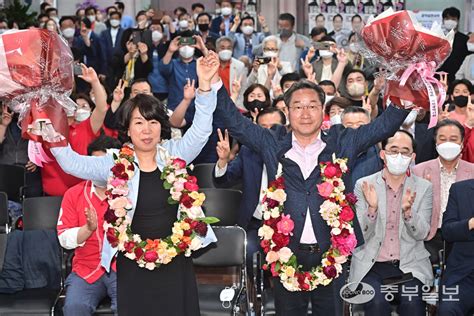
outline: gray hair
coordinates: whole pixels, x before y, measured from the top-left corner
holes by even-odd
[[[262,49],[264,48],[266,43],[271,41],[275,42],[278,49],[280,49],[282,43],[280,38],[274,35],[270,35],[270,36],[265,37],[262,42]]]
[[[221,43],[225,41],[229,42],[233,48],[234,44],[234,40],[231,38],[227,36],[221,36],[223,37],[219,37],[216,41],[216,48],[217,50],[220,44]]]

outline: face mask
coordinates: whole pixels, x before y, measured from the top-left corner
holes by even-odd
[[[244,106],[245,106],[248,111],[253,111],[256,109],[261,110],[265,108],[266,106],[265,102],[261,101],[257,99],[254,100],[250,102],[245,102]]]
[[[468,51],[473,52],[474,52],[474,43],[472,43],[468,42],[467,45],[467,47]]]
[[[457,21],[453,20],[444,20],[443,25],[448,31],[450,31],[457,27]]]
[[[365,87],[363,84],[359,83],[352,83],[347,87],[348,91],[349,94],[353,97],[359,97],[364,95],[365,91]]]
[[[216,15],[220,15],[221,14],[221,10],[222,9],[219,8],[215,9],[215,13]]]
[[[110,25],[113,27],[118,27],[120,24],[120,20],[115,19],[111,19],[113,20],[110,20]]]
[[[75,120],[79,122],[85,121],[85,120],[89,118],[91,114],[90,110],[82,109],[77,109],[75,113]]]
[[[221,12],[223,16],[227,16],[231,15],[232,11],[232,8],[226,7],[222,8],[221,7]]]
[[[195,13],[193,15],[193,20],[196,20],[199,14]]]
[[[198,24],[199,31],[203,32],[207,32],[209,29],[209,24]]]
[[[54,32],[55,30],[55,29],[54,25],[48,25],[47,28],[47,30]]]
[[[327,104],[335,97],[332,95],[326,95],[325,98],[325,104]]]
[[[186,20],[180,20],[178,24],[179,24],[179,28],[182,29],[187,29],[189,25],[188,21]]]
[[[45,22],[41,22],[39,25],[40,28],[44,28],[45,24]]]
[[[280,37],[284,37],[286,38],[291,36],[293,32],[291,31],[293,30],[285,29],[280,29]]]
[[[407,126],[411,126],[415,121],[418,114],[419,113],[415,110],[412,110],[405,119],[403,123],[401,124]]]
[[[251,26],[247,25],[248,26],[242,26],[241,28],[241,32],[242,30],[243,34],[248,35],[252,34],[254,30],[255,29]]]
[[[342,123],[341,115],[337,114],[333,116],[330,119],[331,125],[343,124]]]
[[[446,142],[436,146],[436,149],[438,153],[444,160],[451,161],[458,157],[461,152],[461,146],[462,145],[451,142]]]
[[[223,51],[219,51],[218,56],[219,54],[219,58],[223,61],[227,61],[231,59],[232,57],[232,51],[230,50],[221,50]]]
[[[181,57],[186,59],[192,57],[194,54],[194,47],[187,46],[183,46],[179,48],[179,52]]]
[[[333,52],[326,50],[320,50],[319,53],[322,58],[332,58],[333,54]]]
[[[386,154],[385,156],[386,158],[387,167],[389,172],[394,175],[401,175],[405,173],[406,173],[411,161],[411,157],[405,157],[399,153],[399,154],[394,156]]]
[[[163,38],[163,34],[160,32],[155,30],[155,31],[152,32],[152,41],[157,42],[158,42]]]
[[[269,58],[277,57],[278,55],[278,53],[273,51],[264,51],[263,54],[264,57],[271,57]]]
[[[359,45],[355,43],[351,43],[349,46],[350,51],[354,53],[358,53],[359,51]]]
[[[96,16],[94,15],[89,15],[91,16],[87,16],[87,17],[91,23],[94,23],[96,19]]]
[[[466,107],[468,103],[468,97],[466,96],[460,96],[462,95],[454,97],[454,103],[459,107]]]
[[[67,28],[63,30],[62,33],[65,38],[70,39],[74,37],[75,33],[75,29],[73,28]]]

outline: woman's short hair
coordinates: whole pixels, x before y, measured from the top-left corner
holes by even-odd
[[[262,49],[264,48],[266,43],[271,41],[275,42],[278,49],[280,49],[281,45],[281,39],[274,35],[270,35],[270,36],[265,37],[262,42]]]
[[[271,106],[271,102],[270,93],[268,89],[263,85],[256,83],[255,83],[251,85],[244,91],[243,98],[243,103],[245,107],[246,108],[250,111],[248,104],[248,97],[254,90],[258,88],[262,90],[264,95],[265,95],[265,108],[267,108]]]

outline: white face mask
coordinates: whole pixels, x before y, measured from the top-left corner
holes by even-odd
[[[191,47],[186,45],[179,48],[179,52],[181,57],[186,58],[186,59],[192,57],[194,55],[194,51],[195,51],[194,47]]]
[[[242,33],[246,35],[249,35],[253,33],[254,29],[252,26],[248,25],[244,26],[242,26],[241,29]]]
[[[96,20],[96,16],[94,15],[91,15],[87,16],[87,17],[91,23],[94,23]]]
[[[331,117],[330,118],[331,125],[343,124],[342,123],[341,115],[339,114],[337,114]]]
[[[365,92],[365,88],[364,84],[360,83],[351,83],[347,88],[349,94],[353,97],[358,97],[363,96]]]
[[[473,52],[474,52],[474,43],[472,43],[468,42],[467,45],[467,47],[468,51]]]
[[[79,122],[85,121],[85,120],[89,118],[91,114],[90,110],[84,109],[81,108],[81,109],[76,110],[75,115],[75,120]]]
[[[163,34],[160,32],[155,30],[155,31],[152,32],[152,41],[157,42],[158,42],[163,38]]]
[[[109,21],[111,26],[114,27],[118,27],[120,24],[120,20],[114,19],[113,19]]]
[[[193,20],[195,20],[196,21],[199,14],[198,13],[194,13],[193,16]]]
[[[189,26],[189,24],[187,20],[180,20],[178,24],[179,24],[179,28],[182,29],[187,29]]]
[[[58,18],[60,17],[54,16],[56,17],[52,17],[52,19],[57,23],[55,24],[59,24],[60,19]]]
[[[402,125],[409,126],[411,126],[416,120],[416,116],[417,118],[418,112],[416,110],[412,110],[405,119]]]
[[[75,29],[73,28],[67,28],[63,30],[62,33],[65,38],[70,39],[74,37],[75,33]]]
[[[350,51],[354,53],[358,53],[360,49],[358,44],[354,43],[351,43],[349,46]]]
[[[326,95],[325,98],[325,104],[327,104],[335,97],[332,95]]]
[[[451,142],[446,142],[436,146],[436,149],[438,153],[444,160],[451,161],[458,157],[461,152],[461,146],[462,145]]]
[[[400,153],[397,155],[391,155],[385,154],[387,166],[389,172],[394,175],[401,175],[405,173],[406,173],[412,159],[411,157],[406,157],[402,155]]]
[[[450,31],[457,27],[458,23],[457,21],[453,20],[444,20],[443,22],[443,26],[449,31]]]
[[[333,52],[326,50],[321,50],[320,49],[319,54],[322,58],[332,58],[333,54]]]
[[[269,57],[271,58],[276,57],[278,56],[278,52],[270,51],[263,51],[263,56],[265,57]]]
[[[226,7],[222,8],[221,7],[221,12],[223,16],[227,16],[231,15],[232,11],[232,8]]]
[[[218,55],[219,55],[220,60],[225,61],[227,61],[231,59],[232,57],[232,51],[230,50],[221,50],[223,51],[219,51]]]

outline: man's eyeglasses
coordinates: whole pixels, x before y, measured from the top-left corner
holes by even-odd
[[[388,149],[384,151],[386,154],[392,156],[396,156],[396,155],[400,154],[405,157],[412,157],[410,156],[414,153],[409,151],[404,150]]]
[[[305,109],[307,109],[311,112],[315,112],[322,109],[322,106],[320,105],[314,104],[311,104],[307,105],[297,105],[289,106],[288,108],[296,112],[301,112]]]

